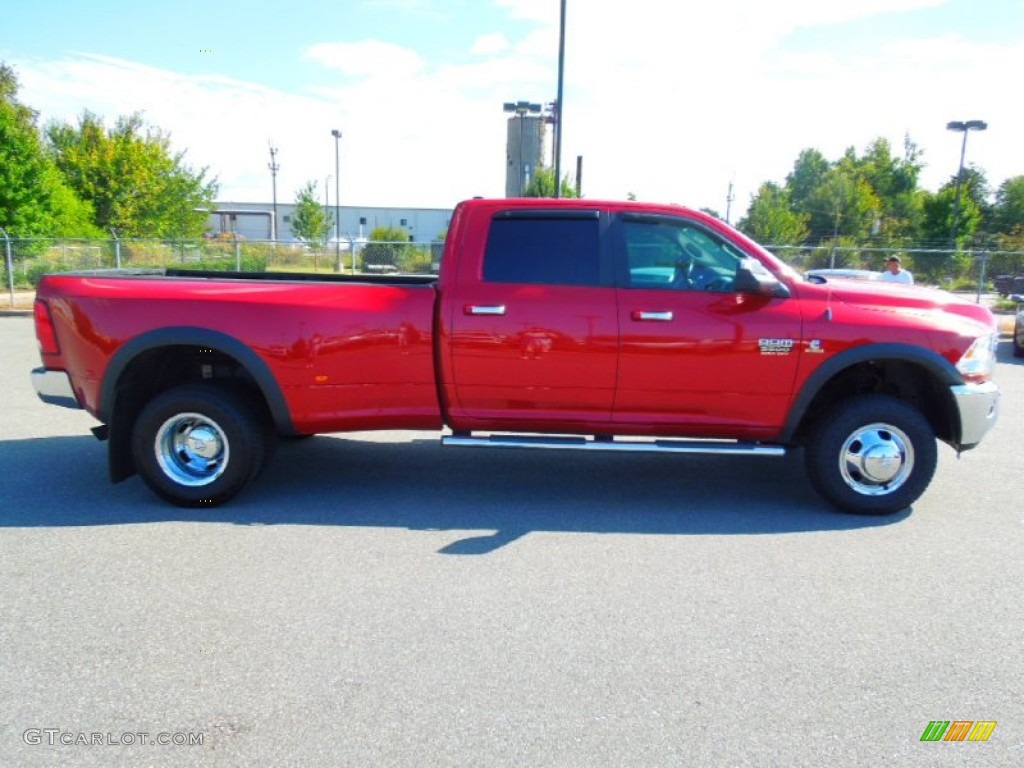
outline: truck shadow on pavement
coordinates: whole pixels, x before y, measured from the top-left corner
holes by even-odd
[[[838,513],[817,497],[808,484],[799,455],[777,458],[587,454],[560,452],[442,448],[433,437],[402,442],[381,442],[337,436],[321,436],[282,446],[261,477],[232,503],[216,509],[179,509],[154,497],[137,477],[113,487],[106,480],[106,446],[89,437],[58,437],[0,442],[0,527],[48,527],[138,524],[180,521],[258,525],[392,527],[412,530],[465,532],[465,536],[439,550],[443,554],[472,555],[489,553],[532,532],[629,533],[652,535],[746,535],[855,529],[896,524],[908,518],[910,510],[888,517],[863,517]]]

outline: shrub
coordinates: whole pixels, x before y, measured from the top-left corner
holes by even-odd
[[[431,272],[433,258],[430,250],[408,247],[403,250],[399,257],[397,266],[401,272],[413,274],[423,274]]]

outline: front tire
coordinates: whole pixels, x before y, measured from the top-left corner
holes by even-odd
[[[805,450],[806,469],[811,483],[823,497],[842,510],[858,514],[883,515],[895,513],[909,506],[923,494],[933,477],[937,462],[937,449],[934,429],[917,409],[893,397],[881,395],[865,395],[837,403],[834,413],[821,419],[812,431]]]
[[[213,507],[227,502],[247,486],[260,471],[267,456],[267,430],[257,408],[242,391],[207,383],[180,386],[162,393],[145,407],[135,422],[132,443],[135,466],[146,484],[161,498],[181,507]]]

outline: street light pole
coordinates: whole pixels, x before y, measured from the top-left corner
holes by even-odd
[[[554,150],[555,158],[554,162],[555,188],[554,197],[558,199],[561,195],[560,183],[561,179],[561,149],[563,101],[564,64],[565,52],[565,33],[566,11],[566,0],[561,0],[560,7],[560,24],[559,47],[556,106],[557,104],[556,122],[554,126]]]
[[[947,124],[947,129],[956,132],[963,132],[962,144],[955,189],[953,217],[950,239],[951,250],[956,250],[956,239],[958,231],[961,195],[967,138],[968,133],[972,130],[983,131],[987,129],[987,123],[981,120],[972,120],[968,121],[952,121]]]
[[[335,271],[340,273],[341,269],[340,238],[340,141],[342,133],[339,129],[332,129],[331,133],[335,140],[336,159],[335,178],[336,193],[335,198],[335,215],[336,252]]]

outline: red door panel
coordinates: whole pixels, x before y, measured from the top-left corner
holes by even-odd
[[[693,431],[716,435],[744,428],[745,435],[780,426],[788,409],[800,349],[799,338],[801,323],[798,301],[728,293],[712,293],[663,290],[625,290],[620,293],[621,346],[619,383],[614,412],[615,422],[660,425],[658,432]]]
[[[458,413],[477,419],[524,419],[550,421],[608,421],[615,391],[618,339],[615,289],[571,286],[496,284],[477,284],[473,299],[455,307],[450,344]]]
[[[620,360],[614,419],[619,425],[665,434],[750,437],[773,434],[787,412],[801,347],[801,318],[799,301],[738,292],[739,268],[751,269],[747,254],[736,244],[699,223],[682,216],[624,214],[615,226],[619,285]]]

